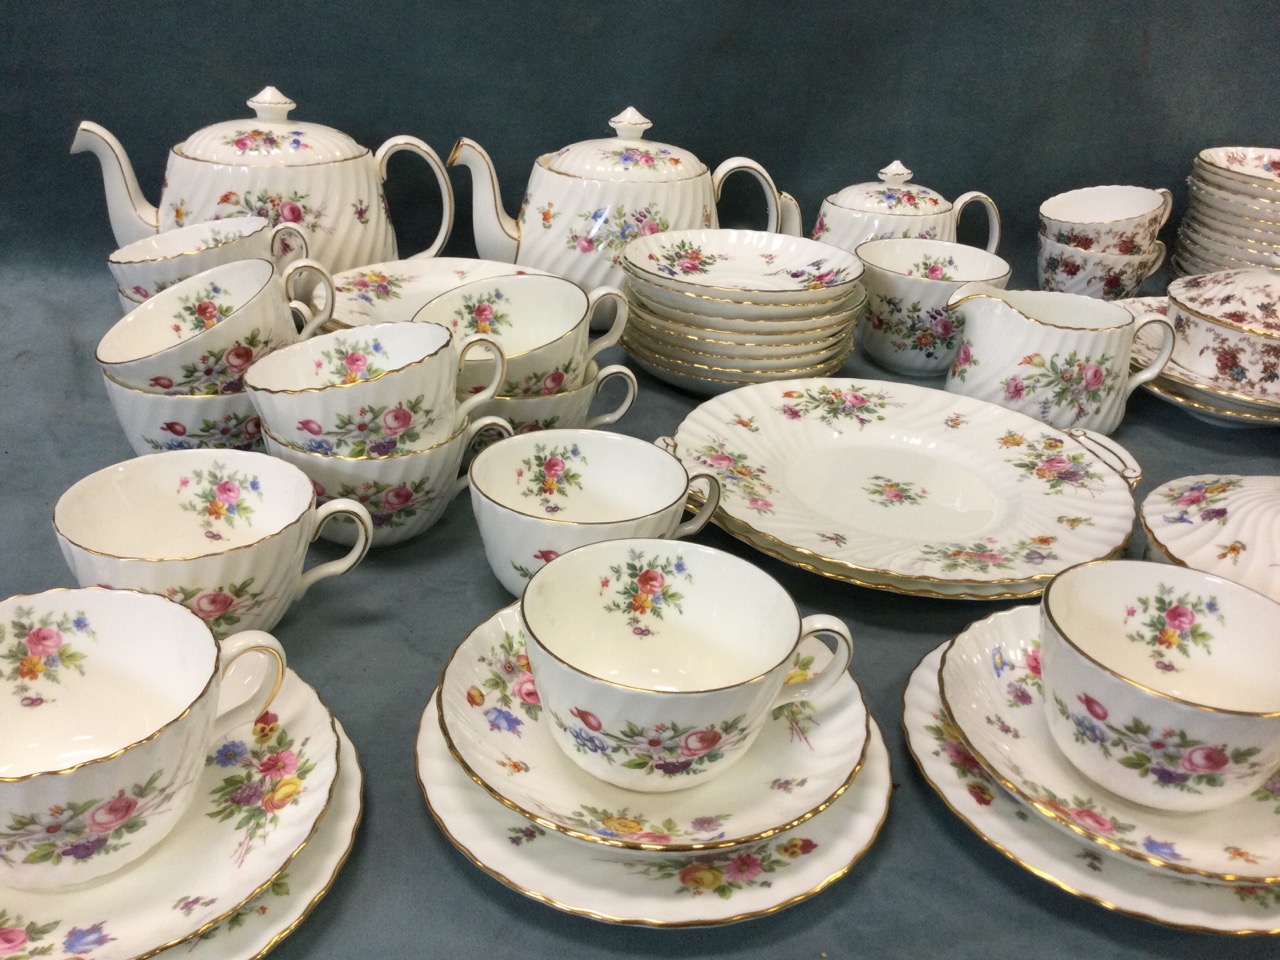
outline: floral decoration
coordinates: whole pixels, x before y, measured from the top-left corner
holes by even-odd
[[[1056,354],[1047,357],[1038,352],[1023,357],[1017,365],[1031,367],[1031,372],[1012,375],[1001,381],[1006,401],[1015,402],[1028,398],[1035,400],[1039,394],[1040,414],[1042,419],[1048,418],[1051,409],[1071,409],[1073,424],[1089,414],[1100,415],[1103,402],[1113,393],[1118,381],[1108,377],[1107,367],[1114,359],[1109,355],[1104,355],[1095,361],[1088,356],[1080,357],[1074,350],[1063,359]]]
[[[473,708],[482,709],[491,731],[513,733],[519,738],[524,721],[511,711],[518,710],[530,722],[538,722],[542,707],[526,652],[526,639],[522,630],[514,634],[504,632],[502,641],[479,658],[489,669],[489,675],[477,686],[470,687],[466,694],[467,703]]]
[[[693,457],[696,462],[715,471],[721,486],[722,498],[743,500],[748,507],[760,515],[772,514],[774,506],[769,497],[775,489],[766,479],[766,467],[749,465],[746,454],[727,450],[725,439],[717,438],[694,452]]]
[[[264,156],[269,156],[287,151],[294,152],[303,151],[312,149],[312,145],[303,139],[307,134],[303,130],[292,130],[282,133],[254,128],[249,130],[238,130],[232,135],[223,138],[222,143],[227,146],[233,146],[239,155],[254,154]]]
[[[296,430],[311,435],[304,439],[303,449],[324,454],[339,452],[352,457],[388,457],[410,452],[421,438],[422,432],[438,420],[433,409],[425,407],[425,395],[395,404],[360,406],[354,414],[346,413],[339,414],[330,428],[310,418],[296,423]]]
[[[942,202],[941,198],[928,189],[914,186],[910,187],[889,186],[870,191],[870,196],[877,199],[886,209],[895,210],[905,207],[917,211],[927,212],[941,206]]]
[[[786,719],[791,740],[803,742],[812,749],[808,736],[817,723],[815,708],[811,701],[803,700],[792,702],[775,707],[771,713],[771,719],[775,721]],[[790,668],[783,685],[807,682],[813,677],[814,656],[797,652],[793,655]],[[793,789],[804,784],[805,779],[780,781],[775,780],[772,787],[789,793]]]
[[[266,595],[265,591],[252,590],[255,578],[250,577],[238,583],[232,582],[210,588],[178,586],[170,587],[164,591],[164,596],[189,608],[205,621],[217,638],[221,639],[232,633],[243,617],[274,601],[276,595]]]
[[[291,806],[296,806],[306,788],[305,781],[315,768],[315,763],[306,756],[308,738],[297,744],[274,712],[264,711],[254,722],[251,745],[240,739],[225,742],[212,754],[206,756],[205,766],[215,765],[228,771],[222,782],[210,791],[211,809],[205,815],[219,822],[233,822],[233,829],[243,834],[233,856],[237,866],[242,866],[250,852],[279,825],[281,816]]]
[[[819,422],[835,427],[841,422],[856,422],[860,429],[872,422],[885,420],[885,414],[890,407],[904,406],[899,402],[893,401],[887,391],[855,387],[834,387],[824,384],[815,389],[791,390],[784,391],[781,396],[783,402],[777,409],[787,420],[800,420],[816,413]]]
[[[184,492],[192,498],[179,503],[180,509],[198,514],[207,538],[216,540],[224,537],[218,530],[234,530],[238,522],[251,526],[254,512],[253,500],[261,501],[263,497],[261,480],[257,476],[237,471],[228,471],[223,464],[214,461],[208,470],[198,469],[180,477],[178,485],[180,493]]]
[[[576,443],[568,445],[548,448],[545,444],[536,444],[533,456],[522,460],[522,466],[516,470],[516,480],[525,487],[521,491],[522,496],[536,498],[546,513],[557,513],[563,508],[555,502],[555,498],[568,498],[572,489],[582,489],[582,475],[574,467],[587,465],[587,460]]]
[[[199,425],[193,428],[179,421],[168,421],[157,427],[161,433],[168,434],[167,438],[143,437],[150,448],[156,450],[171,450],[203,448],[255,449],[261,445],[261,420],[254,412],[240,413],[230,412],[217,419],[202,419]]]
[[[705,252],[700,246],[687,239],[681,239],[673,244],[660,246],[658,253],[648,253],[648,260],[655,263],[658,272],[671,277],[680,277],[692,275],[707,275],[711,267],[722,261],[733,258]]]
[[[1139,841],[1131,835],[1136,829],[1135,825],[1122,820],[1111,814],[1104,805],[1092,797],[1084,796],[1062,797],[1047,787],[1025,780],[1023,786],[1033,803],[1064,823],[1077,825],[1087,833],[1107,838],[1110,843],[1132,849],[1139,846]],[[1146,838],[1153,845],[1171,850],[1172,845]]]
[[[819,240],[830,231],[830,227],[827,222],[824,214],[819,214],[811,233],[810,237],[814,240]]]
[[[607,838],[647,844],[669,844],[677,842],[711,842],[725,837],[724,822],[730,818],[729,814],[695,816],[688,824],[681,824],[670,817],[657,821],[625,807],[617,810],[603,809],[583,804],[564,819],[567,824],[577,829]]]
[[[1059,556],[1050,549],[1058,538],[1044,535],[1020,539],[1009,545],[1002,546],[996,539],[990,537],[968,543],[951,542],[939,544],[923,544],[918,553],[924,563],[939,565],[943,572],[965,571],[984,574],[994,570],[1008,570],[1018,563],[1037,566],[1049,560],[1058,560]]]
[[[867,321],[872,330],[885,334],[895,351],[919,351],[932,360],[956,349],[963,326],[963,317],[944,307],[936,307],[924,310],[919,300],[905,306],[902,298],[877,295],[872,296],[873,305],[868,309]]]
[[[614,160],[623,170],[646,167],[678,167],[682,162],[680,157],[673,154],[669,148],[647,149],[635,145],[622,148],[598,151],[602,158]]]
[[[335,292],[350,295],[371,306],[377,303],[400,299],[403,285],[418,278],[404,275],[391,274],[380,271],[365,271],[353,276],[348,275],[341,284],[335,284]]]
[[[692,583],[692,576],[680,554],[662,559],[648,559],[642,551],[631,549],[626,563],[611,566],[612,581],[618,585],[615,599],[604,606],[605,611],[625,613],[627,622],[636,636],[650,636],[654,630],[646,624],[656,620],[663,620],[668,609],[683,614],[681,603],[685,597],[675,589],[675,583],[682,580],[686,583]]]
[[[571,358],[561,366],[543,371],[535,371],[519,379],[509,379],[504,381],[501,392],[502,397],[526,397],[549,396],[561,393],[570,388],[566,386],[578,371],[578,362]]]
[[[949,372],[950,377],[964,382],[970,368],[980,365],[979,360],[973,356],[971,344],[968,340],[962,339],[958,348],[957,354],[950,367]],[[959,315],[963,320],[963,314]]]
[[[748,734],[744,716],[705,725],[684,725],[677,723],[658,723],[646,726],[628,720],[617,730],[606,729],[597,715],[583,708],[574,707],[570,712],[575,723],[571,725],[552,710],[550,714],[557,727],[571,737],[574,749],[581,754],[597,754],[611,765],[621,760],[621,768],[640,771],[647,775],[658,774],[665,777],[692,777],[705,772],[708,766],[724,759],[726,750],[731,750],[743,742]]]
[[[385,368],[377,365],[377,361],[387,362],[389,356],[378,338],[370,340],[351,340],[341,337],[334,337],[332,347],[321,351],[322,360],[315,360],[315,371],[318,375],[327,368],[328,380],[324,385],[348,384],[377,378],[386,372]]]
[[[6,625],[0,622],[0,678],[9,682],[13,695],[18,696],[23,707],[38,707],[52,700],[50,685],[61,685],[65,669],[84,675],[86,654],[77,648],[79,641],[96,639],[96,635],[83,611],[56,614],[46,611],[37,618],[34,607],[15,606],[12,619],[6,631]]]
[[[928,495],[928,490],[922,487],[917,489],[914,483],[907,481],[896,481],[881,475],[875,475],[870,478],[871,483],[863,489],[873,503],[886,507],[921,504]]]
[[[625,245],[640,236],[646,236],[669,230],[670,222],[660,214],[657,204],[651,204],[629,213],[624,207],[603,207],[579,215],[580,226],[569,228],[566,238],[567,246],[585,255],[596,254],[609,256],[611,265],[620,265]]]
[[[56,944],[47,941],[62,922],[58,920],[42,923],[32,920],[26,920],[22,915],[11,915],[5,908],[0,908],[0,956],[10,960],[29,960],[33,958],[51,956]],[[63,937],[61,944],[64,956],[84,954],[115,939],[104,932],[106,921],[101,921],[86,928],[72,927]]]
[[[970,797],[981,806],[989,806],[994,800],[993,788],[994,782],[969,749],[958,726],[943,707],[932,715],[936,723],[924,725],[924,730],[933,737],[936,747],[932,752],[933,756],[940,757],[945,754],[958,779],[965,783]]]
[[[820,258],[799,267],[790,268],[784,267],[771,273],[775,276],[785,276],[796,282],[800,289],[815,290],[836,286],[848,280],[848,267],[828,267],[826,258]]]
[[[453,311],[451,325],[454,330],[461,328],[473,334],[497,334],[510,325],[510,316],[502,308],[506,299],[505,294],[499,289],[495,289],[477,295],[463,294],[463,305]]]
[[[173,314],[174,322],[171,329],[180,337],[197,333],[211,328],[235,311],[236,306],[230,299],[231,295],[222,284],[211,283],[192,295],[180,297],[180,310]]]
[[[1231,491],[1238,489],[1244,481],[1241,477],[1219,477],[1211,480],[1195,480],[1179,484],[1170,484],[1159,491],[1159,496],[1168,506],[1170,512],[1162,515],[1162,521],[1167,524],[1192,524],[1196,522],[1216,522],[1220,525],[1225,525],[1230,510],[1225,504]]]
[[[1180,668],[1169,659],[1175,652],[1188,659],[1197,646],[1208,655],[1213,635],[1206,630],[1203,621],[1211,616],[1221,624],[1226,622],[1215,596],[1211,595],[1206,598],[1186,592],[1175,596],[1172,586],[1160,584],[1152,597],[1137,597],[1136,606],[1126,606],[1124,623],[1138,615],[1139,609],[1145,618],[1140,629],[1126,634],[1127,640],[1151,647],[1151,657],[1162,671],[1177,672]]]
[[[325,223],[326,214],[323,207],[312,206],[308,194],[302,194],[295,190],[287,195],[259,191],[256,195],[242,194],[235,191],[227,191],[220,196],[217,204],[219,208],[213,219],[240,216],[255,216],[267,219],[272,227],[280,223],[290,223],[312,234],[319,232],[332,235],[335,228]]]
[[[799,836],[776,843],[767,841],[723,853],[698,854],[623,862],[627,870],[652,880],[666,882],[674,880],[677,885],[672,892],[678,896],[688,895],[694,897],[711,894],[727,900],[742,890],[771,886],[770,875],[791,865],[793,861],[818,849],[818,843]]]
[[[269,914],[270,907],[267,901],[268,897],[276,898],[288,896],[290,892],[289,883],[289,874],[285,872],[275,877],[264,891],[240,907],[219,923],[200,934],[191,941],[192,950],[198,944],[214,939],[219,933],[232,931],[244,925],[246,921],[256,916],[265,916]],[[189,913],[198,907],[212,906],[217,899],[185,896],[175,901],[173,908]]]
[[[1001,644],[993,647],[990,654],[993,672],[997,679],[1004,679],[1005,674],[1010,675],[1006,681],[1007,706],[1014,709],[1030,706],[1037,698],[1043,698],[1043,686],[1041,674],[1040,641],[1035,639],[1029,645],[1023,658],[1010,660]]]
[[[955,279],[954,275],[948,271],[959,269],[954,257],[947,255],[934,257],[930,256],[924,256],[905,271],[907,276],[917,276],[933,280],[951,281]]]
[[[271,337],[263,337],[259,329],[254,328],[249,335],[222,349],[206,351],[194,362],[181,365],[181,375],[176,381],[164,376],[153,377],[150,382],[152,386],[170,393],[211,396],[243,392],[243,374],[252,363],[276,347]]]
[[[1004,460],[1024,474],[1018,479],[1035,479],[1045,482],[1051,494],[1061,494],[1065,488],[1090,490],[1095,481],[1102,481],[1103,475],[1095,470],[1095,465],[1083,451],[1068,452],[1062,439],[1050,434],[1042,434],[1038,440],[1030,439],[1014,430],[1008,430],[996,441],[1002,449],[1016,449],[1017,458]]]
[[[1250,795],[1254,800],[1266,803],[1275,804],[1274,812],[1280,815],[1280,770],[1273,775]]]
[[[1243,390],[1265,397],[1274,396],[1272,385],[1280,380],[1280,343],[1273,338],[1267,339],[1256,337],[1246,340],[1229,337],[1216,331],[1209,331],[1210,343],[1201,348],[1200,353],[1213,355],[1215,366],[1214,381],[1236,390]]]
[[[403,483],[371,480],[354,483],[342,483],[335,492],[314,483],[318,498],[323,502],[336,498],[348,498],[357,500],[369,511],[374,528],[393,529],[403,527],[413,518],[440,500],[445,494],[433,490],[426,477]],[[357,522],[350,516],[338,515],[329,521],[353,525]]]

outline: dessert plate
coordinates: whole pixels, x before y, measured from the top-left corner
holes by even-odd
[[[941,701],[974,757],[1030,810],[1103,849],[1129,858],[1135,864],[1222,882],[1266,884],[1280,882],[1280,773],[1248,798],[1222,809],[1197,813],[1171,813],[1127,801],[1104,790],[1076,769],[1057,748],[1048,730],[1039,672],[1040,612],[1036,606],[1023,606],[979,620],[954,639],[943,655],[938,677]],[[1198,759],[1192,746],[1178,745],[1175,731],[1155,731],[1128,724],[1128,718],[1111,715],[1087,698],[1085,703],[1059,703],[1055,709],[1069,712],[1080,732],[1105,748],[1127,753],[1173,790],[1189,779],[1182,771]]]
[[[338,775],[338,741],[333,719],[314,689],[290,670],[272,705],[255,723],[228,731],[211,744],[192,807],[167,838],[143,858],[91,885],[33,892],[0,887],[0,926],[23,931],[26,956],[40,956],[59,948],[68,955],[92,952],[93,960],[142,957],[204,933],[270,886],[309,842],[329,805]]]
[[[733,848],[686,852],[630,850],[592,846],[542,828],[490,799],[453,760],[439,724],[434,694],[423,714],[416,745],[416,773],[430,812],[446,836],[477,867],[519,893],[564,911],[608,922],[652,926],[694,926],[723,924],[771,914],[815,895],[847,873],[876,839],[887,812],[891,785],[889,756],[877,726],[872,722],[865,767],[849,789],[828,808],[792,830]]]
[[[328,892],[351,851],[362,814],[363,776],[355,748],[340,724],[336,723],[339,746],[339,773],[329,809],[312,839],[284,872],[277,876],[265,890],[230,916],[196,938],[155,955],[163,960],[175,960],[196,951],[196,956],[217,954],[223,960],[258,960],[292,932]],[[204,951],[196,950],[200,945],[216,939],[217,947]]]
[[[1034,595],[1065,566],[1122,552],[1132,531],[1135,509],[1129,483],[1141,473],[1114,442],[1078,431],[1063,432],[996,404],[911,384],[838,378],[792,380],[744,387],[700,404],[677,428],[674,452],[689,468],[716,472],[723,491],[714,519],[730,533],[787,562],[842,580],[904,593],[967,598]],[[1128,463],[1124,477],[1107,463],[1104,456]]]
[[[903,726],[908,746],[923,775],[947,806],[986,842],[1024,869],[1070,893],[1114,911],[1183,929],[1235,934],[1280,933],[1280,887],[1199,882],[1169,871],[1152,872],[1127,859],[1102,856],[1098,848],[1027,814],[1022,804],[1001,789],[972,756],[939,698],[938,669],[946,643],[928,654],[914,670],[903,696]]]
[[[650,850],[683,851],[729,847],[769,837],[803,822],[828,807],[853,784],[866,755],[870,719],[858,685],[847,672],[824,698],[813,705],[806,701],[778,708],[744,759],[715,779],[694,789],[644,794],[598,780],[569,760],[552,738],[529,672],[519,603],[498,611],[460,642],[443,671],[436,703],[439,725],[450,751],[467,775],[497,801],[544,828],[607,846]],[[804,640],[791,666],[798,680],[824,665],[832,654],[819,639]]]

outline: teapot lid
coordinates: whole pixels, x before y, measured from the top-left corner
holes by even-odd
[[[879,182],[868,182],[847,187],[827,199],[833,204],[850,209],[878,213],[890,213],[902,215],[919,215],[940,213],[950,211],[952,204],[933,190],[908,182],[913,172],[896,160],[878,172]]]
[[[367,154],[367,150],[345,134],[326,126],[289,120],[288,115],[297,105],[274,87],[268,87],[246,102],[256,113],[256,118],[222,122],[201,129],[175,148],[178,154],[192,159],[240,166],[273,167],[313,165],[349,159]]]
[[[669,145],[643,139],[644,132],[653,124],[633,107],[629,107],[609,121],[616,137],[584,141],[570,145],[554,153],[544,155],[538,161],[551,171],[585,179],[630,182],[666,182],[690,179],[705,174],[707,169],[691,152]]]

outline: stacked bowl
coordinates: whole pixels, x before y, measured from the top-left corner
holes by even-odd
[[[662,380],[697,393],[714,394],[746,384],[799,377],[830,375],[841,367],[853,347],[855,327],[866,303],[861,261],[853,254],[819,241],[750,230],[707,229],[664,232],[639,238],[627,245],[622,262],[628,278],[624,288],[632,313],[621,343],[642,368]]]
[[[1039,287],[1043,290],[1078,294],[1109,300],[1129,297],[1163,265],[1166,249],[1156,236],[1170,215],[1172,197],[1169,190],[1124,185],[1084,187],[1053,196],[1042,204],[1039,211],[1038,259]]]
[[[1172,269],[1178,276],[1260,266],[1280,270],[1280,148],[1216,147],[1202,150],[1193,161],[1193,169],[1188,178],[1188,212],[1180,224]]]

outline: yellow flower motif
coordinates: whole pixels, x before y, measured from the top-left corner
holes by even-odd
[[[1172,648],[1178,646],[1180,640],[1177,632],[1171,628],[1165,627],[1160,630],[1157,636],[1157,642],[1161,647]]]
[[[226,516],[227,511],[226,506],[222,501],[214,500],[209,503],[207,510],[208,516],[214,519],[221,519]]]
[[[1043,447],[1047,450],[1055,450],[1063,448],[1063,443],[1060,439],[1054,438],[1046,438],[1043,442]]]
[[[798,668],[794,668],[788,673],[784,683],[786,684],[801,683],[810,679],[810,673],[806,670]]]
[[[609,830],[621,834],[626,834],[639,832],[643,826],[642,822],[633,818],[618,816],[609,816],[601,819],[602,826]]]
[[[303,787],[302,780],[296,776],[289,776],[281,779],[270,793],[264,796],[261,802],[263,808],[271,813],[284,808],[294,801],[301,792]]]
[[[467,690],[466,697],[468,704],[474,707],[483,705],[485,698],[484,694],[478,686],[472,686]]]
[[[254,741],[260,744],[265,743],[274,737],[279,730],[279,725],[278,721],[266,723],[262,722],[256,723],[253,728]]]
[[[542,481],[542,492],[545,494],[553,494],[558,488],[558,484],[555,479],[548,477]]]
[[[1021,445],[1025,442],[1025,435],[1011,432],[1008,432],[998,440],[999,446],[1006,448]]]
[[[39,675],[46,671],[46,666],[42,658],[37,656],[27,656],[20,661],[18,669],[20,678],[26,680],[33,680],[38,679]]]
[[[679,871],[679,880],[684,886],[702,890],[715,890],[723,884],[724,878],[723,872],[708,864],[693,863]]]

